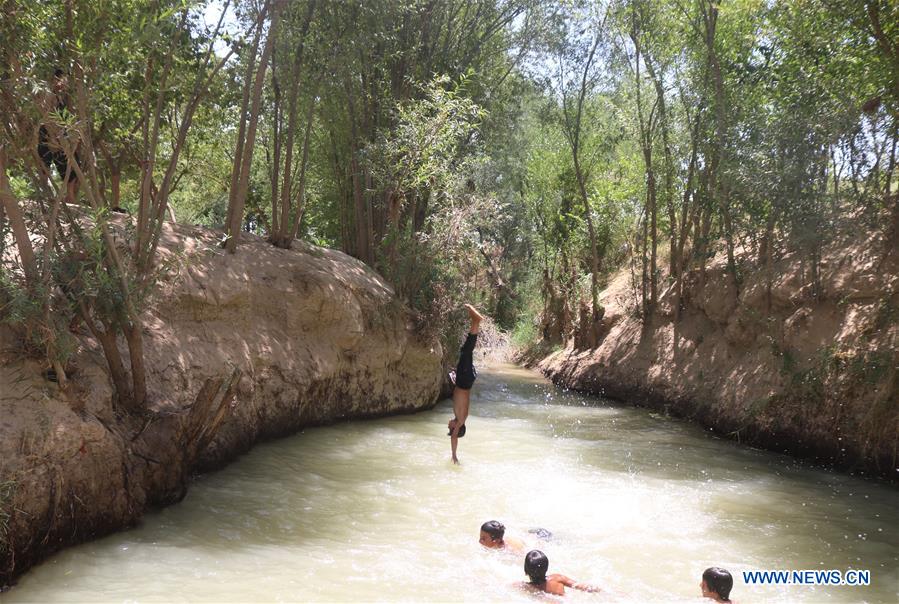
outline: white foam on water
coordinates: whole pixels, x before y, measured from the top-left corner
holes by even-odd
[[[6,602],[91,602],[386,601],[533,602],[536,597],[521,589],[523,556],[486,550],[477,543],[479,524],[495,518],[548,554],[551,570],[612,590],[614,595],[568,591],[564,599],[576,602],[701,602],[698,586],[703,569],[712,565],[728,568],[735,576],[734,599],[739,602],[893,602],[899,600],[899,507],[895,489],[805,466],[788,458],[753,450],[713,437],[694,426],[639,409],[617,407],[594,398],[559,391],[534,374],[507,365],[482,372],[474,390],[467,436],[459,441],[461,467],[450,464],[446,423],[451,411],[447,402],[420,414],[311,429],[293,437],[261,445],[224,470],[196,480],[183,503],[146,516],[140,527],[62,552],[28,573],[2,600]],[[744,569],[871,569],[872,587],[747,586],[739,575]],[[540,542],[526,531],[539,527],[552,531],[552,540]]]

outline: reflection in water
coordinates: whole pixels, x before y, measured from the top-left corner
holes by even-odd
[[[523,557],[485,550],[477,544],[479,524],[492,518],[503,521],[512,535],[528,538],[527,529],[540,526],[553,531],[552,541],[536,544],[549,555],[551,570],[630,595],[627,601],[703,602],[698,596],[701,571],[718,564],[735,574],[734,599],[739,602],[895,602],[899,596],[899,506],[895,489],[801,465],[791,459],[737,446],[687,424],[642,410],[609,406],[596,399],[559,391],[532,373],[506,366],[483,372],[474,390],[467,435],[460,443],[461,467],[451,465],[445,424],[452,411],[448,402],[421,414],[312,429],[294,437],[262,445],[225,470],[198,479],[183,503],[148,516],[139,528],[63,552],[29,573],[2,601],[11,601],[534,601],[520,589]],[[739,571],[762,569],[870,569],[871,587],[745,586]],[[569,591],[566,600],[598,602],[614,600],[608,596]]]

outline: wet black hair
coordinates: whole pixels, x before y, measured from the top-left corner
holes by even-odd
[[[464,437],[464,436],[466,432],[466,425],[464,424],[460,427],[458,435],[459,438]],[[450,429],[447,434],[448,436],[452,436],[452,430]]]
[[[524,572],[529,576],[531,584],[539,585],[546,582],[546,575],[548,568],[548,558],[541,550],[533,550],[527,553],[524,563]]]
[[[494,540],[502,539],[505,531],[505,527],[501,522],[494,520],[483,523],[480,530],[485,532]]]
[[[729,601],[729,595],[733,585],[733,579],[730,573],[725,569],[718,567],[710,567],[703,572],[702,578],[710,591],[717,593],[720,598]]]

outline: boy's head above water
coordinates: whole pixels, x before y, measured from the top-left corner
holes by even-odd
[[[531,583],[538,585],[546,582],[546,575],[548,568],[548,558],[541,550],[533,550],[527,553],[524,563],[524,572],[529,578]]]
[[[504,544],[503,540],[505,529],[503,524],[496,520],[492,520],[484,523],[481,527],[480,532],[479,544],[489,548],[502,548]]]
[[[729,601],[729,597],[733,584],[733,579],[731,575],[727,570],[717,567],[710,567],[703,572],[702,581],[700,585],[703,597],[713,598],[714,600],[724,602]]]

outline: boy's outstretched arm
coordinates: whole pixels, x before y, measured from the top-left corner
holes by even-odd
[[[578,582],[564,575],[557,574],[552,576],[567,587],[568,587],[588,592],[597,592],[601,591],[599,587],[586,583]]]

